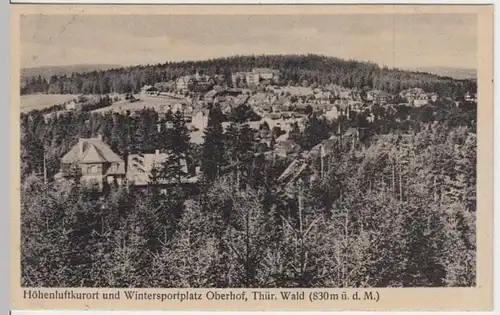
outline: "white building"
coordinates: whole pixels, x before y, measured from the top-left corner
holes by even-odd
[[[173,105],[172,112],[175,113],[180,111],[181,113],[183,110],[183,105],[181,103],[177,103]]]
[[[431,101],[435,103],[438,99],[438,95],[435,93],[434,92],[431,96]]]
[[[76,105],[77,105],[75,101],[73,100],[69,101],[68,104],[67,102],[65,106],[66,110],[74,110],[76,109]]]
[[[176,89],[180,91],[184,91],[189,90],[193,82],[193,79],[189,76],[181,76],[183,77],[179,77],[176,81]]]
[[[203,110],[199,110],[195,111],[191,121],[192,126],[199,130],[203,132],[207,126],[208,124],[208,110],[202,109]]]
[[[339,114],[338,108],[335,106],[331,106],[333,107],[329,110],[325,111],[324,116],[328,119],[334,119],[338,118]]]
[[[163,165],[167,162],[168,154],[159,152],[157,149],[156,152],[152,154],[133,154],[129,155],[128,160],[127,174],[126,175],[128,182],[136,186],[146,186],[151,184],[151,174],[154,169],[159,170],[165,166]],[[188,176],[181,179],[181,183],[193,183],[197,181],[196,174],[192,174],[195,172],[190,172],[187,162],[183,159],[181,162],[181,167],[184,172],[188,174]],[[158,178],[157,184],[168,184],[176,180]]]
[[[233,75],[233,85],[235,85],[237,81],[242,79],[242,75],[244,75],[246,83],[249,85],[257,85],[263,80],[269,80],[273,83],[277,83],[280,79],[280,75],[279,70],[272,69],[268,68],[254,68],[251,72],[241,73],[237,73]]]
[[[467,92],[464,97],[465,101],[470,102],[477,102],[477,95],[472,93]]]
[[[141,94],[146,95],[154,95],[158,94],[159,90],[155,87],[150,85],[147,85],[141,88]]]
[[[254,73],[250,72],[251,73],[247,73],[245,77],[247,85],[255,85],[259,84],[261,78],[259,74]]]

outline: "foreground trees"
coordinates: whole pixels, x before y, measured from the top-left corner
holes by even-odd
[[[100,198],[90,188],[79,186],[59,186],[34,175],[26,176],[22,182],[21,227],[22,286],[160,287],[365,287],[474,286],[476,250],[475,236],[476,136],[470,126],[446,126],[441,123],[421,124],[417,132],[399,135],[391,134],[374,136],[366,142],[339,144],[331,155],[323,161],[323,172],[318,161],[310,161],[306,173],[317,175],[301,177],[284,187],[275,181],[283,167],[277,160],[265,160],[256,168],[251,135],[245,126],[232,125],[227,136],[225,155],[219,142],[219,127],[214,116],[203,156],[224,160],[217,164],[205,163],[209,182],[199,195],[172,193],[163,194],[156,190],[137,191],[120,187]],[[251,183],[255,168],[259,170],[260,184]],[[229,165],[223,173],[221,165]]]

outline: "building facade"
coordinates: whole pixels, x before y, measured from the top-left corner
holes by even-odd
[[[101,136],[94,138],[80,138],[77,144],[75,144],[69,152],[64,155],[61,161],[61,168],[59,173],[55,175],[55,179],[64,178],[78,178],[83,182],[93,184],[102,190],[105,185],[115,183],[120,185],[125,177],[125,162],[115,153],[111,149],[108,145],[104,143]]]
[[[136,186],[159,185],[164,185],[175,184],[177,180],[173,178],[167,179],[159,175],[159,174],[164,166],[168,161],[168,154],[156,150],[155,153],[137,154],[132,154],[128,156],[127,170],[126,177],[129,184]],[[195,183],[197,179],[196,176],[196,170],[183,159],[181,162],[181,171],[187,175],[181,178],[181,183]],[[158,172],[157,179],[153,175],[153,169]]]

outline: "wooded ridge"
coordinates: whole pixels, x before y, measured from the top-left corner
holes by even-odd
[[[259,56],[238,56],[201,61],[169,62],[163,64],[149,65],[143,65],[83,73],[74,73],[70,75],[54,75],[48,80],[41,76],[27,77],[23,78],[21,84],[21,94],[43,93],[58,94],[98,94],[138,92],[142,86],[174,80],[183,75],[199,72],[209,75],[224,75],[227,84],[231,85],[231,74],[241,71],[249,71],[257,67],[266,67],[280,70],[281,74],[280,85],[302,84],[305,80],[309,85],[314,84],[322,86],[330,84],[335,84],[350,88],[360,88],[367,87],[381,90],[392,93],[396,93],[409,88],[419,87],[429,92],[438,92],[444,96],[462,95],[468,91],[475,91],[477,87],[475,80],[456,80],[449,77],[443,77],[427,73],[380,67],[377,64],[317,55],[261,55]]]

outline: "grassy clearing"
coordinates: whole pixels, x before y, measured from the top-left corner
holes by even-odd
[[[65,94],[33,94],[31,95],[22,95],[20,99],[20,107],[22,112],[26,112],[32,110],[38,109],[39,110],[56,105],[62,104],[66,102],[77,98],[79,95]]]
[[[159,112],[161,105],[172,105],[181,102],[180,100],[169,98],[152,97],[141,95],[140,100],[132,103],[124,98],[123,94],[120,101],[116,102],[109,106],[94,110],[93,112],[120,111],[125,110],[136,111],[145,108],[153,108]]]

